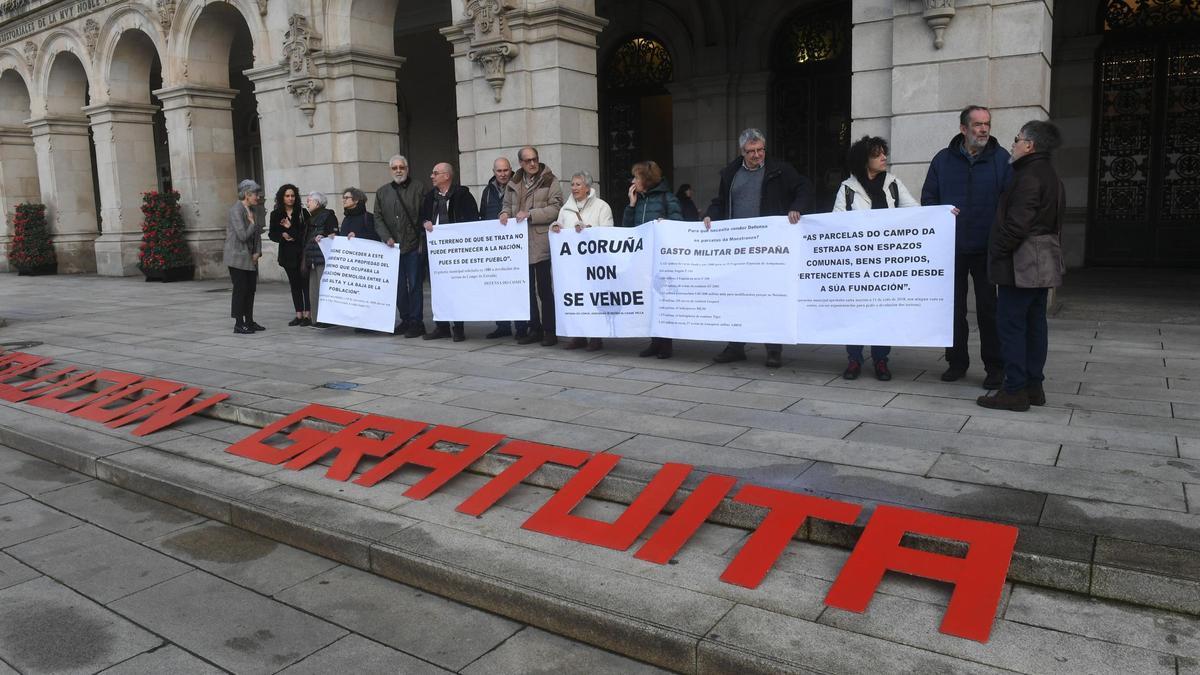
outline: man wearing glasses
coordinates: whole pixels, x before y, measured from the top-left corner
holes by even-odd
[[[501,224],[506,224],[514,214],[518,225],[526,224],[528,228],[529,256],[530,322],[517,322],[517,343],[528,344],[540,341],[543,346],[556,345],[555,302],[553,296],[549,241],[548,234],[551,226],[556,220],[564,200],[562,189],[552,171],[540,162],[537,149],[528,145],[517,152],[521,167],[509,182],[505,191],[502,209],[498,217]]]
[[[981,355],[985,370],[984,388],[999,389],[1003,375],[1003,365],[996,329],[996,289],[987,279],[988,232],[994,218],[999,197],[1011,178],[1009,155],[990,134],[991,120],[990,111],[983,106],[969,105],[960,112],[960,132],[931,161],[922,190],[921,205],[950,205],[955,207],[956,225],[953,325],[953,345],[945,350],[949,368],[941,374],[941,380],[951,382],[963,378],[969,368],[967,305],[968,276],[974,287],[977,323],[980,335]]]
[[[435,165],[430,176],[433,187],[425,196],[421,203],[420,216],[424,230],[431,233],[438,224],[458,223],[478,220],[478,209],[474,198],[467,187],[457,184],[454,180],[454,168],[448,163],[443,162]],[[464,321],[451,322],[438,321],[434,331],[423,336],[424,340],[430,340],[451,337],[455,343],[465,340]]]
[[[1065,269],[1060,239],[1065,200],[1065,190],[1050,160],[1050,154],[1061,145],[1061,135],[1056,126],[1048,122],[1034,120],[1026,123],[1014,139],[1012,147],[1012,186],[1003,193],[990,233],[988,249],[988,277],[998,287],[996,311],[997,327],[1004,366],[1003,387],[994,394],[978,397],[977,404],[987,408],[1020,411],[1046,404],[1043,372],[1048,350],[1047,302],[1049,289],[1060,286]]]
[[[399,320],[395,333],[408,339],[425,335],[423,319],[423,295],[421,247],[424,241],[424,235],[417,217],[425,189],[423,184],[410,176],[408,160],[402,155],[395,155],[390,160],[391,181],[377,189],[374,208],[375,225],[380,239],[390,247],[400,246],[396,308]]]
[[[479,204],[480,220],[490,220],[497,219],[502,208],[505,190],[513,175],[513,170],[511,164],[507,158],[502,156],[495,159],[493,163],[493,176],[483,190]],[[486,335],[487,340],[513,336],[512,321],[497,321],[495,330]]]

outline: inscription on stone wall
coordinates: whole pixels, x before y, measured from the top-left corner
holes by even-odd
[[[4,45],[99,10],[121,0],[79,0],[52,9],[37,16],[18,22],[0,29],[0,46]],[[18,12],[23,13],[25,9],[34,4],[53,4],[51,3],[36,3],[36,0],[6,0],[0,7],[0,23],[15,16]],[[14,5],[13,11],[9,11],[9,4]],[[20,4],[20,9],[14,6]]]

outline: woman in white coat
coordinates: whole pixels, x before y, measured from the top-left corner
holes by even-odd
[[[848,152],[847,162],[851,175],[842,182],[834,201],[833,211],[913,207],[920,205],[897,177],[887,171],[888,145],[884,138],[865,136],[853,144]],[[888,365],[890,346],[872,346],[871,354],[876,378],[884,382],[893,378]],[[862,368],[864,347],[860,345],[847,345],[848,363],[842,377],[851,380],[858,378]]]
[[[571,176],[571,195],[564,203],[559,212],[558,219],[551,227],[552,231],[559,232],[564,228],[573,228],[577,233],[591,227],[614,227],[614,220],[610,206],[603,200],[599,198],[597,192],[593,186],[593,177],[586,171],[579,171]],[[584,348],[588,351],[596,351],[603,347],[601,338],[576,337],[570,340],[563,348],[568,349]]]

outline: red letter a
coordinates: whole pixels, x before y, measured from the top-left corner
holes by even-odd
[[[941,632],[981,642],[987,642],[999,602],[1018,531],[1015,527],[880,505],[875,510],[851,555],[826,597],[825,604],[856,612],[864,612],[885,572],[889,570],[952,583],[955,587],[940,628]],[[968,546],[966,556],[962,558],[916,550],[901,546],[901,538],[910,532],[966,542]]]

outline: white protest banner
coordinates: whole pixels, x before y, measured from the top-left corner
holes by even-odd
[[[399,249],[371,240],[339,236],[323,239],[319,244],[326,261],[320,285],[317,321],[390,333],[394,331],[399,258]]]
[[[578,233],[566,226],[559,233],[549,232],[553,280],[556,303],[556,330],[561,335],[581,337],[641,337],[649,335],[651,318],[650,295],[651,273],[654,257],[653,222],[633,228],[599,227],[587,228]]]
[[[707,232],[702,223],[670,221],[656,222],[655,239],[656,255],[653,282],[653,302],[654,312],[651,335],[660,337],[792,344],[796,342],[797,250],[799,242],[799,228],[782,216],[714,221]]]
[[[953,278],[955,239],[955,219],[949,206],[922,207],[855,211],[803,216],[800,225],[804,237],[799,252],[798,341],[803,343],[941,347],[952,345]]]
[[[438,224],[427,236],[433,315],[439,321],[529,320],[528,252],[528,239],[526,223],[502,225],[496,220],[474,222]]]

